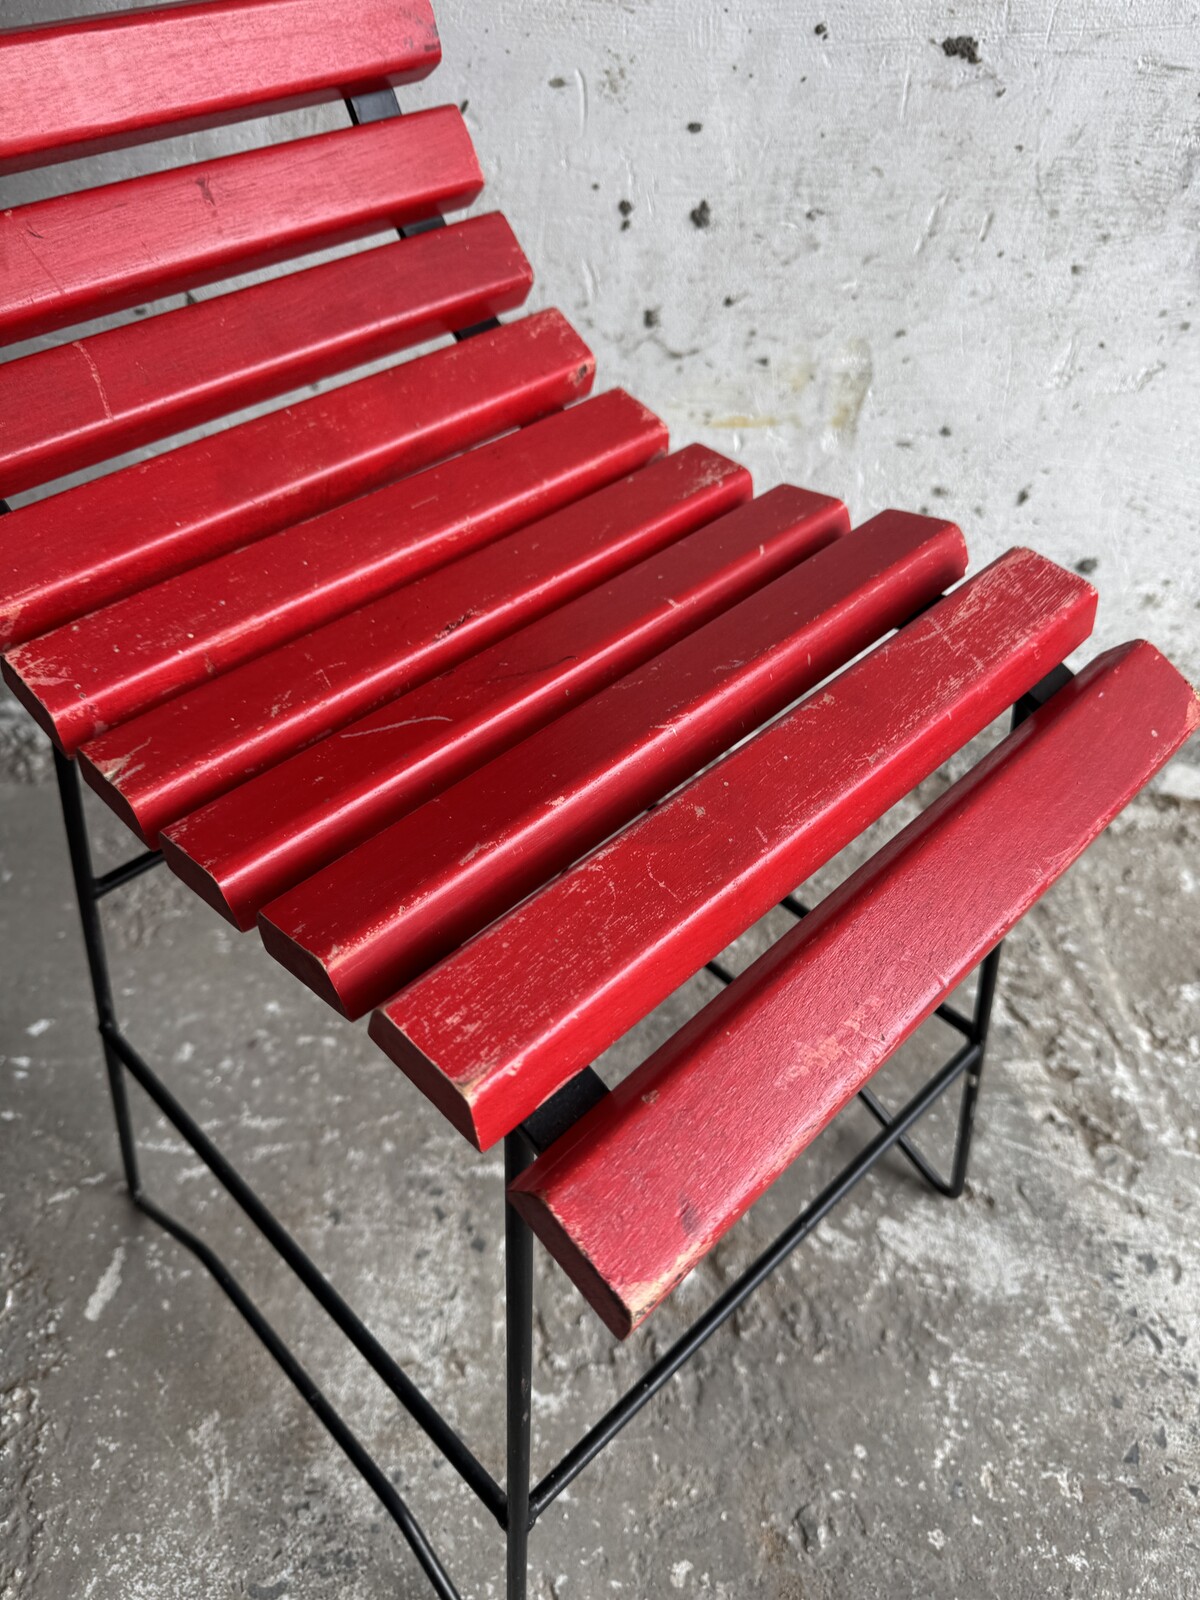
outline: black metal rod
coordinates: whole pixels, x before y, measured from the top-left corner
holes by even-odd
[[[463,1600],[416,1519],[379,1465],[338,1413],[216,1253],[205,1242],[143,1195],[135,1199],[140,1210],[195,1255],[233,1304],[372,1491],[402,1533],[440,1600]]]
[[[109,1041],[108,1030],[115,1026],[115,1010],[103,935],[94,886],[95,880],[80,783],[76,766],[55,747],[53,756],[81,925],[118,1137],[124,1175],[130,1194],[136,1198],[141,1191],[134,1132],[128,1102],[127,1087],[122,1066]]]
[[[125,1066],[256,1227],[263,1234],[402,1405],[503,1527],[506,1517],[505,1494],[461,1438],[356,1315],[297,1242],[177,1100],[118,1029],[111,1023],[107,1032],[110,1045]]]
[[[960,1107],[952,1175],[946,1190],[949,1198],[958,1198],[963,1193],[966,1182],[982,1073],[984,1066],[992,1012],[997,987],[1002,948],[1002,942],[991,951],[979,968],[973,1018],[974,1034],[979,1054],[966,1075]]]
[[[936,1008],[934,1015],[954,1028],[969,1040],[973,1040],[975,1036],[975,1030],[972,1018],[965,1015],[956,1008],[947,1003],[943,1003]]]
[[[131,859],[93,880],[93,896],[99,899],[130,882],[162,863],[164,858],[160,851],[150,850]]]
[[[945,1198],[958,1199],[965,1188],[979,1087],[989,1028],[1001,947],[997,945],[979,965],[975,1002],[970,1016],[966,1016],[944,1003],[934,1013],[981,1047],[978,1059],[966,1073],[957,1122],[950,1179],[945,1178],[907,1135],[897,1140],[897,1147],[932,1189]],[[858,1093],[858,1098],[882,1127],[889,1128],[892,1122],[891,1113],[868,1086]]]
[[[110,1023],[116,1018],[99,913],[95,903],[94,876],[81,788],[76,766],[55,747],[53,753],[76,893],[79,905],[89,970],[100,1023]]]
[[[943,1196],[951,1197],[951,1185],[933,1166],[913,1142],[906,1136],[897,1140],[897,1147],[905,1156],[931,1188]],[[892,1121],[891,1114],[868,1087],[859,1091],[858,1097],[882,1128],[890,1128]]]
[[[715,959],[706,963],[705,969],[723,984],[727,986],[733,982],[736,975],[719,960]]]
[[[591,1428],[534,1489],[531,1496],[531,1515],[535,1521],[605,1446],[627,1424],[766,1279],[957,1078],[975,1064],[982,1048],[976,1041],[965,1044],[840,1174],[830,1183],[802,1213],[610,1410]]]
[[[507,1600],[526,1600],[528,1575],[528,1538],[532,1520],[530,1512],[533,1252],[533,1234],[511,1203],[505,1203],[505,1218],[507,1519]],[[505,1138],[505,1188],[515,1181],[534,1158],[532,1146],[519,1129]]]

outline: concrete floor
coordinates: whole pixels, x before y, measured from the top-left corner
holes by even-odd
[[[692,1595],[798,1600],[985,1596],[1193,1597],[1200,1589],[1200,855],[1194,769],[1133,806],[1010,940],[970,1190],[958,1205],[937,1202],[888,1161],[549,1513],[532,1540],[535,1600]],[[33,744],[10,755],[0,802],[0,937],[7,967],[0,1032],[0,1594],[7,1600],[414,1598],[426,1593],[396,1533],[205,1274],[125,1200],[96,1049],[54,793]],[[502,1476],[502,1260],[499,1161],[474,1156],[356,1029],[345,1026],[161,872],[109,902],[114,960],[128,1027],[355,1305]],[[501,1594],[502,1543],[468,1494],[262,1247],[199,1166],[138,1100],[148,1185],[224,1251],[405,1492],[470,1600]],[[869,1126],[855,1109],[775,1189],[629,1346],[619,1349],[539,1250],[535,1422],[537,1463],[554,1459],[850,1152]],[[892,1096],[949,1041],[924,1038],[885,1074]],[[662,1033],[702,996],[695,984],[645,1029]],[[97,817],[102,861],[125,850],[116,823]],[[604,1065],[614,1073],[646,1045],[644,1033]],[[944,1149],[945,1120],[924,1135]]]

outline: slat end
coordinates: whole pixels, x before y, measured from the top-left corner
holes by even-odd
[[[637,1309],[627,1304],[599,1273],[587,1255],[564,1230],[544,1196],[532,1187],[539,1163],[534,1165],[508,1189],[508,1200],[590,1304],[615,1338],[624,1342],[670,1290],[670,1285],[652,1302]]]
[[[263,943],[269,954],[344,1018],[354,1021],[363,1014],[362,1009],[349,1009],[322,960],[264,912],[259,913],[257,921]]]
[[[92,759],[86,744],[78,751],[78,762],[81,773],[88,785],[148,848],[158,848],[159,842],[153,829],[145,826],[142,819],[119,787],[117,777],[107,770],[107,764]],[[127,766],[129,762],[112,763],[113,766]]]
[[[503,1134],[503,1130],[487,1138],[476,1125],[470,1100],[410,1039],[385,1006],[373,1011],[368,1030],[370,1038],[383,1052],[437,1108],[467,1141],[482,1152],[492,1147]]]
[[[61,753],[69,757],[74,755],[80,742],[78,738],[72,739],[44,698],[22,672],[20,665],[9,655],[0,664],[0,673],[15,697]]]
[[[233,906],[216,878],[198,861],[187,853],[171,838],[168,832],[160,837],[158,845],[170,870],[221,916],[239,930],[245,932],[254,926],[256,912],[250,908]]]

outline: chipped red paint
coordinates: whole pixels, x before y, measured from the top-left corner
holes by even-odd
[[[548,410],[588,392],[594,372],[593,358],[563,317],[551,310],[472,339],[467,346],[436,352],[237,426],[10,513],[0,548],[0,643],[6,648],[368,491],[434,461],[489,426],[490,396],[439,378],[460,369],[483,376],[472,363],[495,356],[507,391],[511,374],[525,374]]]
[[[0,495],[7,496],[339,371],[484,321],[524,302],[533,274],[504,218],[493,213],[274,279],[34,354],[4,366],[4,431],[0,439]]]
[[[772,727],[694,781],[392,1000],[372,1021],[372,1036],[468,1137],[485,1149],[534,1110],[544,1099],[1025,692],[1088,636],[1096,597],[1086,582],[1026,550],[1012,551],[926,612]]]
[[[752,729],[934,595],[961,572],[966,557],[960,532],[949,523],[887,513],[834,543],[346,855],[264,909],[259,924],[270,952],[346,1015],[359,1015]]]
[[[166,830],[160,841],[170,866],[217,909],[242,928],[250,925],[261,906],[553,717],[663,648],[807,553],[820,536],[833,536],[824,522],[802,514],[816,497],[776,490],[776,500],[792,501],[776,530],[747,513],[720,516],[750,494],[750,474],[701,446],[662,460],[556,515],[574,544],[589,523],[628,554],[632,542],[617,529],[643,529],[647,543],[677,542],[440,675],[230,792]],[[543,522],[540,544],[553,533]]]
[[[471,204],[484,184],[468,134],[456,108],[442,107],[240,153],[0,211],[0,342],[14,342],[330,245]]]
[[[493,531],[492,515],[507,493],[503,480],[480,487],[476,460],[469,453],[440,468],[436,479],[414,479],[326,513],[174,577],[8,651],[4,664],[4,678],[65,752],[174,695],[352,609],[483,542]],[[578,394],[580,374],[587,371],[587,349],[556,313],[542,313],[424,357],[402,368],[424,459],[436,458],[543,414]]]
[[[193,4],[118,13],[0,32],[0,71],[5,85],[0,133],[0,173],[140,143],[157,135],[186,133],[261,113],[298,107],[426,76],[441,60],[437,31],[428,0],[356,0],[350,5],[330,5],[328,0],[210,0]]]
[[[410,590],[401,589],[165,703],[84,747],[81,758],[85,776],[148,842],[161,827],[252,774],[355,718],[415,682],[414,638],[407,628]],[[665,425],[622,391],[613,391],[481,447],[356,505],[356,516],[376,514],[382,500],[385,528],[404,524],[413,538],[425,529],[451,537],[459,527],[478,539],[495,538],[571,502],[645,462],[666,446]],[[441,667],[468,653],[476,635],[469,612],[473,596],[464,593],[452,618],[464,617],[463,625],[448,630],[439,648]],[[426,671],[436,673],[440,666],[427,658]]]
[[[637,1326],[1077,857],[1197,727],[1200,705],[1186,682],[1152,646],[1135,642],[1102,656],[926,810],[678,1032],[515,1182],[511,1198],[614,1333],[622,1337]]]

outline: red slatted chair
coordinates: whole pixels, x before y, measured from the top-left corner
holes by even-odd
[[[527,1531],[543,1510],[879,1158],[896,1146],[942,1194],[962,1192],[1002,937],[1197,726],[1196,696],[1147,643],[1108,652],[1075,678],[1061,664],[1089,635],[1096,597],[1084,580],[1020,549],[965,581],[966,547],[952,524],[888,510],[852,530],[840,503],[788,486],[754,498],[745,470],[698,446],[671,453],[662,423],[619,389],[591,398],[592,354],[557,311],[498,322],[526,298],[532,272],[499,214],[442,224],[479,195],[483,180],[460,114],[450,106],[401,117],[393,87],[432,71],[440,52],[427,0],[212,0],[1,34],[0,170],[11,171],[323,100],[347,100],[353,125],[0,212],[0,336],[39,344],[0,368],[0,491],[11,496],[405,348],[442,339],[435,350],[22,505],[0,523],[0,635],[6,680],[52,739],[126,1175],[133,1199],[207,1265],[395,1519],[438,1594],[457,1593],[407,1505],[210,1248],[142,1192],[125,1092],[132,1075],[199,1154],[507,1531],[509,1600],[525,1596]],[[346,1017],[372,1012],[371,1036],[475,1147],[506,1143],[508,1487],[503,1491],[144,1061],[117,1024],[96,908],[101,898],[161,860]],[[638,1325],[853,1096],[880,1122],[878,1137],[532,1490],[529,1445],[533,1232],[619,1338]],[[971,739],[1013,706],[1015,731],[809,914],[793,890]],[[726,987],[610,1094],[588,1063],[704,966]],[[885,1110],[868,1080],[933,1011],[964,1036],[958,1052],[900,1112]],[[70,341],[45,334],[369,235],[375,246]],[[122,867],[94,876],[77,770],[149,848]],[[952,1172],[944,1178],[908,1138],[915,1121],[959,1078],[964,1086]],[[721,951],[776,904],[794,914],[793,928],[736,978]],[[980,981],[969,1017],[945,998],[975,968]]]

